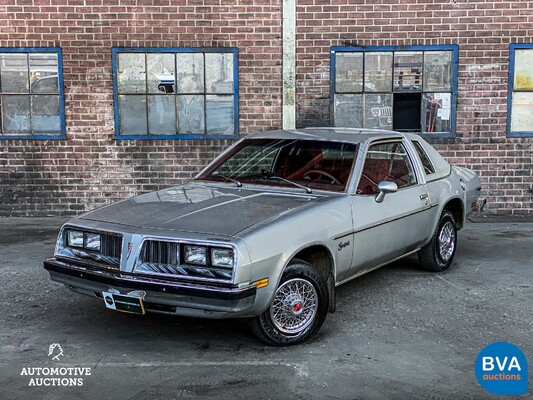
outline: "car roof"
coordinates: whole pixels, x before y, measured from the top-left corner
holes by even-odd
[[[390,138],[405,138],[407,134],[394,131],[363,128],[318,127],[307,128],[292,130],[274,130],[250,135],[245,138],[254,139],[289,139],[312,140],[327,140],[351,143],[361,143],[372,139],[381,138],[387,139]]]

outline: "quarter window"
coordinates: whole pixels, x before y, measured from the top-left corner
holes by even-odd
[[[445,46],[414,46],[398,48],[390,47],[379,47],[357,48],[335,47],[331,49],[332,80],[331,92],[333,125],[341,127],[391,129],[398,131],[415,132],[434,136],[447,137],[452,136],[454,132],[458,45],[447,45]]]
[[[509,70],[508,122],[507,125],[507,132],[508,136],[533,136],[533,44],[512,44],[510,48],[510,58],[511,64]]]
[[[65,121],[64,116],[62,62],[61,49],[57,48],[1,48],[0,53],[0,139],[60,139],[65,137]]]
[[[399,188],[407,187],[416,184],[416,179],[412,165],[408,156],[402,143],[398,142],[384,143],[371,145],[368,150],[363,169],[356,193],[359,194],[376,194],[379,192],[378,187],[379,182],[386,181],[390,181],[396,183]]]
[[[113,51],[115,102],[115,126],[117,137],[125,139],[165,139],[232,138],[237,136],[238,128],[238,106],[237,49],[232,48],[210,49],[115,49]]]
[[[412,142],[419,157],[421,161],[426,175],[430,175],[436,172],[429,158],[426,153],[423,149],[419,141],[414,141]]]

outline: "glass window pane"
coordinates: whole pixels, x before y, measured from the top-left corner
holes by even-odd
[[[451,126],[451,93],[427,93],[423,95],[422,102],[422,133],[446,132],[450,132]]]
[[[180,95],[178,98],[178,111],[179,115],[178,120],[178,132],[181,134],[205,134],[204,109],[204,95]]]
[[[149,133],[156,135],[176,135],[176,116],[175,95],[154,95],[149,97],[149,115],[148,121],[149,127]]]
[[[533,49],[522,49],[520,50],[515,50],[514,82],[514,90],[533,90]]]
[[[363,53],[344,53],[338,52],[335,57],[335,92],[339,93],[354,92],[362,92],[363,72]]]
[[[175,78],[174,75],[174,54],[158,53],[147,54],[147,65],[148,93],[174,93]]]
[[[206,77],[206,93],[233,93],[233,53],[205,53]]]
[[[147,119],[146,96],[142,95],[121,95],[119,98],[119,108],[120,130],[120,135],[143,135],[147,134]]]
[[[426,51],[424,54],[424,91],[451,91],[452,81],[452,51]]]
[[[417,141],[412,141],[412,142],[417,153],[421,161],[426,175],[430,175],[434,173],[435,173],[435,169],[431,161],[422,147],[422,145]]]
[[[232,135],[234,132],[234,96],[206,95],[206,120],[207,134],[223,134]]]
[[[3,118],[3,130],[4,134],[11,134],[30,133],[30,96],[24,95],[9,95],[7,96],[2,96]]]
[[[119,93],[145,93],[146,89],[145,54],[139,53],[120,53],[118,56],[118,87]]]
[[[402,143],[394,143],[392,146],[392,155],[391,160],[392,164],[389,175],[386,177],[396,183],[399,188],[410,186],[416,184],[416,177],[410,160]]]
[[[533,132],[533,92],[514,92],[512,100],[511,131],[516,132]]]
[[[177,53],[177,91],[179,93],[204,93],[204,57],[203,53]]]
[[[31,97],[32,125],[34,133],[59,133],[61,125],[60,116],[60,110],[59,97],[56,95],[33,95]]]
[[[392,94],[365,94],[364,99],[364,128],[388,129],[392,129]]]
[[[334,104],[334,125],[337,127],[342,127],[361,128],[363,120],[363,95],[347,94],[339,94],[335,95]]]
[[[31,92],[35,94],[38,93],[49,94],[58,93],[58,75],[49,76],[38,78],[31,83]]]
[[[422,91],[422,76],[423,56],[422,52],[407,51],[405,52],[394,52],[394,91]]]
[[[31,92],[34,93],[58,93],[58,67],[57,54],[51,53],[29,53]]]
[[[1,84],[1,89],[2,93],[27,93],[29,88],[28,79],[28,63],[27,54],[7,53],[0,53]]]
[[[392,74],[393,52],[367,52],[365,56],[365,92],[388,92],[392,91]]]

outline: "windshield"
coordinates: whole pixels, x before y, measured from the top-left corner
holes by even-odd
[[[233,182],[239,186],[246,183],[262,184],[289,187],[309,188],[334,191],[345,191],[355,158],[357,146],[352,143],[346,143],[310,140],[278,139],[248,139],[243,141],[222,159],[212,165],[196,179],[212,181]]]

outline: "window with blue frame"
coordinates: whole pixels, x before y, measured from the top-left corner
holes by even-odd
[[[510,44],[510,51],[509,82],[508,101],[507,130],[507,135],[511,137],[533,137],[533,44]]]
[[[0,139],[61,139],[65,137],[65,128],[62,65],[62,54],[60,48],[0,48]]]
[[[235,138],[238,134],[238,71],[237,48],[198,49],[184,48],[159,48],[139,49],[113,48],[113,64],[116,136],[120,139],[191,139],[214,138]]]
[[[440,45],[436,46],[368,47],[331,47],[331,84],[330,91],[332,125],[342,127],[389,129],[400,131],[420,133],[432,137],[455,137],[455,131],[458,60],[458,45]]]

